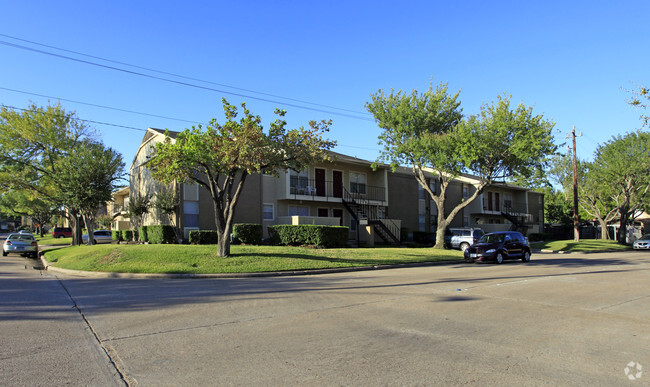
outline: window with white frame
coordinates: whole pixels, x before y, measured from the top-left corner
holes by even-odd
[[[199,219],[199,201],[184,201],[184,227],[199,227],[198,217]]]
[[[362,173],[354,172],[350,172],[350,193],[366,194],[366,174]]]
[[[184,200],[197,201],[199,200],[199,186],[195,184],[184,184]]]
[[[264,203],[263,206],[263,220],[268,221],[273,221],[274,219],[274,205],[271,203]]]
[[[299,206],[289,205],[288,210],[289,216],[309,216],[309,207],[303,206]]]

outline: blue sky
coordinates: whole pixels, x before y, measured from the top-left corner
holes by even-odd
[[[464,114],[478,113],[481,104],[495,100],[498,94],[512,95],[513,102],[534,106],[534,112],[556,122],[555,137],[558,144],[565,142],[573,124],[584,136],[578,139],[578,157],[590,160],[596,147],[612,137],[641,127],[640,112],[624,103],[631,96],[622,89],[650,83],[647,17],[650,12],[650,1],[492,1],[358,1],[276,1],[272,2],[252,1],[102,1],[4,1],[0,31],[0,104],[25,108],[30,100],[44,106],[49,100],[36,94],[80,102],[61,101],[62,105],[84,119],[135,128],[93,124],[106,144],[122,152],[128,168],[147,127],[181,130],[192,125],[186,121],[207,123],[212,117],[224,122],[220,100],[225,96],[233,105],[245,101],[252,112],[261,116],[266,126],[274,119],[273,111],[277,106],[288,111],[289,127],[306,126],[309,120],[333,119],[330,138],[339,141],[336,151],[374,161],[380,150],[377,140],[380,131],[363,106],[378,89],[426,90],[430,82],[447,82],[451,91],[459,90]],[[149,114],[144,115],[86,105],[89,104]],[[109,66],[147,75],[137,75],[100,66]],[[34,50],[65,56],[78,61],[45,54]],[[196,88],[174,82],[192,83]]]

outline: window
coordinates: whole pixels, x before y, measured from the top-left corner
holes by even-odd
[[[420,200],[424,200],[425,198],[425,192],[422,186],[418,183],[418,195]]]
[[[309,208],[304,206],[288,206],[289,216],[309,216]]]
[[[350,193],[366,194],[366,175],[362,173],[352,172],[350,174]]]
[[[508,209],[511,210],[512,208],[512,194],[506,193],[504,193],[504,209]]]
[[[290,189],[292,194],[305,194],[309,183],[308,170],[304,170],[300,172],[296,172],[290,169]]]
[[[418,217],[419,223],[419,231],[425,231],[425,216],[423,215],[419,215],[419,219]]]
[[[469,186],[465,184],[463,184],[463,198],[467,199],[468,197],[469,199]]]
[[[469,216],[464,216],[463,219],[463,226],[465,227],[469,227],[470,225],[470,220]]]
[[[199,201],[184,201],[184,227],[198,227],[199,213]]]
[[[198,201],[199,200],[198,191],[198,185],[194,184],[184,184],[184,200]]]
[[[273,221],[274,219],[274,205],[265,203],[263,206],[263,220],[268,221]]]

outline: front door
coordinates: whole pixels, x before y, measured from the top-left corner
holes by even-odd
[[[325,170],[323,169],[316,168],[315,170],[315,174],[316,196],[326,196],[325,189]]]
[[[333,196],[338,198],[342,198],[343,194],[343,179],[342,172],[340,171],[333,171]]]

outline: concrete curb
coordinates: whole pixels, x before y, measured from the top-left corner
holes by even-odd
[[[274,272],[244,273],[224,273],[202,274],[173,273],[169,274],[159,273],[130,273],[108,272],[94,272],[66,269],[53,266],[41,255],[40,259],[45,270],[54,273],[59,273],[64,275],[88,278],[108,278],[131,279],[189,279],[212,278],[241,278],[264,277],[297,276],[326,274],[350,272],[393,269],[397,268],[420,267],[467,263],[463,260],[413,263],[386,265],[324,269],[302,270]]]

